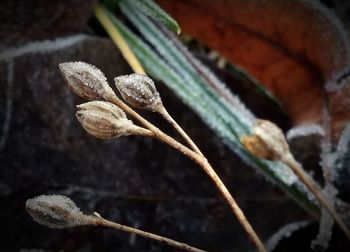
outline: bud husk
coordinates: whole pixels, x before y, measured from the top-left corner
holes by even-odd
[[[271,160],[281,160],[290,153],[289,146],[284,135],[282,131],[278,126],[271,122],[266,120],[257,120],[255,125],[253,129],[253,134],[241,138],[242,143],[251,153],[260,158]]]
[[[84,225],[87,224],[86,219],[83,214],[71,199],[65,196],[57,195],[42,195],[32,199],[28,199],[26,203],[26,210],[34,220],[40,224],[47,226],[51,228],[55,228],[59,229],[68,228],[80,225]]]
[[[111,103],[103,101],[92,101],[77,106],[78,110],[76,114],[77,118],[87,132],[95,137],[105,139],[109,139],[128,135],[133,134],[135,130],[139,128],[138,126],[134,125],[132,121],[127,119],[126,115],[122,109]]]
[[[156,88],[152,79],[145,75],[137,74],[132,74],[128,75],[120,76],[115,78],[115,82],[116,86],[124,100],[128,102],[131,105],[137,108],[149,110],[154,112],[158,112],[163,106],[160,96]]]
[[[65,79],[69,85],[72,90],[78,95],[85,99],[90,100],[95,100],[106,99],[115,95],[114,91],[110,87],[104,74],[97,68],[87,63],[83,62],[67,62],[59,64],[59,67]]]

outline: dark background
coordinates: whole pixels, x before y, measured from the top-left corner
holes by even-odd
[[[75,105],[84,102],[68,89],[59,73],[57,65],[61,62],[82,60],[97,66],[111,79],[116,76],[132,72],[112,42],[106,38],[92,16],[93,1],[80,0],[62,1],[29,0],[15,1],[5,0],[0,3],[0,221],[0,251],[32,251],[41,249],[45,251],[174,251],[169,247],[148,240],[105,228],[81,227],[65,230],[52,230],[33,222],[24,209],[25,201],[29,198],[42,194],[61,194],[71,197],[85,213],[96,211],[108,219],[162,235],[212,251],[246,251],[253,249],[244,232],[208,178],[198,166],[174,150],[155,140],[131,136],[108,141],[96,139],[86,134],[75,118]],[[288,197],[245,164],[222,143],[189,108],[184,105],[161,83],[157,83],[157,87],[168,110],[203,151],[236,198],[257,232],[265,241],[283,225],[296,221],[306,220],[310,217]],[[268,100],[250,88],[249,83],[241,82],[235,90],[255,113],[261,117],[273,120],[288,129],[289,125],[288,119]],[[281,245],[280,252],[300,245],[308,252],[308,245],[317,233],[317,224],[303,230],[293,245]],[[143,114],[169,133],[176,136],[174,131],[156,115]],[[235,78],[224,73],[218,73],[223,78]],[[334,238],[334,246],[342,242]]]

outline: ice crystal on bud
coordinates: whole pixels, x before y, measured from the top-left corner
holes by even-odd
[[[105,99],[109,97],[114,96],[115,94],[109,85],[104,74],[97,68],[91,65],[84,62],[68,62],[59,64],[59,67],[65,79],[71,88],[75,93],[83,98],[90,100]]]
[[[270,160],[280,160],[286,155],[290,153],[288,144],[283,133],[280,128],[273,123],[269,121],[265,120],[257,120],[255,125],[253,129],[253,135],[249,136],[244,136],[241,140],[242,143],[250,152],[258,157]]]
[[[71,199],[65,196],[57,195],[42,195],[32,199],[28,199],[26,203],[26,209],[33,219],[40,224],[45,225],[51,228],[55,228],[60,229],[72,227],[79,225],[85,225],[86,223],[83,213],[79,209]]]
[[[76,114],[77,118],[87,132],[92,135],[98,138],[107,139],[133,134],[133,133],[138,126],[134,125],[132,121],[127,119],[126,115],[122,109],[111,103],[103,101],[92,101],[77,106],[78,110]]]
[[[121,76],[115,78],[115,83],[121,95],[128,103],[137,108],[145,109],[150,110],[155,112],[159,111],[162,107],[162,102],[159,94],[156,89],[156,88],[152,79],[145,75],[136,74],[127,75]]]

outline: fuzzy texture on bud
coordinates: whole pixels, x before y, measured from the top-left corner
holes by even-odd
[[[270,160],[281,160],[285,156],[290,154],[289,146],[284,135],[282,131],[278,126],[271,122],[266,120],[257,120],[255,125],[253,129],[253,135],[246,136],[242,137],[241,141],[244,146],[253,154],[258,157]]]
[[[68,228],[80,225],[84,225],[87,224],[86,219],[83,214],[71,199],[65,196],[57,195],[42,195],[32,199],[28,199],[26,203],[26,210],[34,220],[40,224],[47,226],[51,228],[55,228],[59,229]]]
[[[149,111],[157,112],[163,107],[161,99],[152,79],[145,75],[137,74],[131,74],[129,75],[120,76],[115,78],[115,82],[116,86],[124,100],[128,102],[131,105],[137,108],[151,110]]]
[[[59,68],[70,87],[75,93],[83,98],[88,100],[92,100],[107,99],[108,97],[115,96],[114,92],[109,85],[105,76],[99,69],[87,63],[83,62],[68,62],[59,64]]]
[[[92,101],[77,106],[78,110],[76,114],[77,118],[87,132],[92,135],[98,138],[107,139],[133,134],[134,130],[140,127],[134,125],[132,121],[127,119],[126,115],[122,109],[111,103],[103,101]]]

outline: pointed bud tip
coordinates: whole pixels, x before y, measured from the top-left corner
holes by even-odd
[[[105,99],[111,96],[115,96],[114,92],[110,87],[104,74],[99,69],[94,66],[84,62],[79,61],[75,62],[65,62],[59,64],[59,68],[65,79],[73,91],[78,95],[86,99],[90,100],[94,100],[103,98]]]
[[[266,120],[262,120],[258,119],[253,129],[253,134],[242,137],[241,141],[244,146],[248,150],[257,157],[266,159],[271,160],[280,160],[286,155],[290,153],[288,144],[284,135],[282,131],[278,126],[271,122]]]
[[[120,76],[115,78],[115,84],[120,93],[124,100],[128,102],[131,105],[137,108],[149,110],[154,112],[158,112],[163,106],[160,96],[156,88],[152,79],[145,75],[133,73],[135,74]]]
[[[132,134],[138,126],[134,125],[132,121],[128,119],[124,111],[115,105],[111,103],[103,101],[92,101],[77,106],[78,109],[76,113],[77,118],[87,132],[92,135],[98,138],[107,139],[115,138]]]
[[[27,211],[34,221],[38,222],[40,224],[45,225],[51,228],[56,228],[60,229],[72,227],[79,225],[85,225],[86,221],[83,214],[71,199],[65,196],[57,195],[42,195],[32,199],[28,199],[25,206]]]

